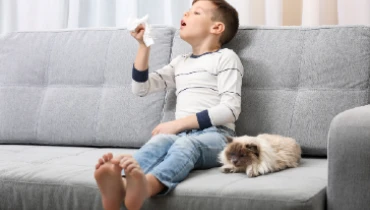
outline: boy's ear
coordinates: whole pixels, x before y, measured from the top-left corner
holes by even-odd
[[[211,32],[212,33],[218,35],[223,33],[225,29],[225,24],[221,22],[216,22],[212,25]]]

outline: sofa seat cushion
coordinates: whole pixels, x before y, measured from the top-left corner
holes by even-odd
[[[298,168],[291,169],[253,178],[249,178],[244,174],[224,174],[220,172],[218,168],[194,171],[188,178],[179,185],[170,197],[164,199],[160,198],[148,201],[154,206],[152,209],[175,209],[192,210],[200,209],[204,210],[223,209],[228,210],[232,209],[237,210],[243,209],[274,210],[299,210],[308,209],[312,210],[325,209],[327,178],[327,159],[315,159],[304,158]]]
[[[96,162],[101,155],[107,152],[133,154],[136,150],[130,149],[79,147],[68,147],[50,146],[0,145],[0,209],[63,209],[67,210],[102,209],[99,191],[96,185],[93,175]],[[196,210],[201,209],[308,209],[324,209],[325,203],[327,180],[327,159],[312,159],[304,158],[301,163],[300,167],[250,179],[244,174],[222,174],[218,168],[206,170],[194,170],[186,180],[179,184],[177,188],[167,196],[159,196],[149,199],[144,205],[143,209],[153,210],[158,209]]]

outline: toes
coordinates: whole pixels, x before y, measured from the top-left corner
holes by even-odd
[[[111,161],[110,160],[113,158],[113,154],[111,153],[107,153],[103,155],[103,158],[105,162]]]
[[[98,164],[95,165],[95,169],[97,169],[102,165],[98,163]]]
[[[126,155],[121,154],[121,155],[114,156],[111,160],[112,163],[115,164],[120,164],[121,161]]]
[[[140,166],[137,164],[133,163],[129,165],[128,165],[125,170],[125,172],[129,173],[129,174],[135,171],[135,170],[139,170],[140,172]]]
[[[111,163],[116,164],[120,164],[121,161],[126,158],[127,160],[127,158],[131,158],[132,156],[133,155],[125,154],[121,154],[119,155],[113,156],[110,161]]]
[[[99,158],[97,164],[95,166],[96,170],[97,169],[102,165],[104,164],[104,160],[101,158]]]
[[[106,154],[108,158],[108,160],[111,160],[113,158],[113,154],[112,153],[108,153]]]
[[[113,154],[111,153],[108,153],[104,154],[101,158],[104,162],[108,162],[109,161],[113,158]]]
[[[109,161],[112,163],[116,165],[120,163],[120,160],[115,158],[113,158]]]
[[[130,165],[136,162],[132,159],[123,159],[121,162],[120,166],[125,169]]]
[[[106,154],[104,154],[102,158],[103,158],[104,162],[108,162],[109,160],[108,159],[108,155]]]
[[[126,173],[131,173],[133,169],[139,169],[140,171],[140,167],[136,160],[131,157],[125,157],[121,160],[120,165],[120,167],[124,169]]]
[[[119,163],[120,167],[124,168],[123,167],[125,162],[128,161],[129,157],[123,157],[120,161]]]

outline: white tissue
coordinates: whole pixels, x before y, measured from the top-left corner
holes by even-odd
[[[135,31],[136,28],[141,24],[143,24],[145,28],[145,31],[143,36],[143,40],[146,46],[148,47],[155,43],[151,35],[151,30],[150,26],[147,22],[149,16],[147,15],[146,14],[143,18],[139,19],[130,18],[128,19],[127,28],[130,31]]]

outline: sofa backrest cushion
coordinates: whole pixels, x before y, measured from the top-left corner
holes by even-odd
[[[166,92],[161,92],[142,98],[133,95],[131,89],[132,68],[138,46],[136,41],[126,29],[84,29],[82,30],[72,30],[40,32],[17,32],[0,36],[0,143],[17,144],[79,145],[86,146],[140,147],[150,138],[152,129],[162,120]],[[169,63],[174,29],[160,26],[153,28],[153,34],[156,44],[151,47],[150,62],[150,72]]]
[[[326,156],[327,142],[327,135],[330,123],[334,116],[343,111],[354,107],[369,104],[370,54],[370,27],[357,26],[353,27],[336,27],[305,28],[295,27],[267,28],[240,28],[235,38],[225,47],[233,49],[239,56],[243,64],[245,72],[243,80],[242,97],[242,112],[237,122],[236,129],[238,135],[257,135],[261,133],[270,133],[293,137],[299,142],[305,155]],[[173,57],[185,53],[191,52],[190,46],[180,38],[177,31],[174,38]],[[172,114],[174,105],[166,107],[166,113]],[[168,101],[175,101],[175,95],[171,94]]]

